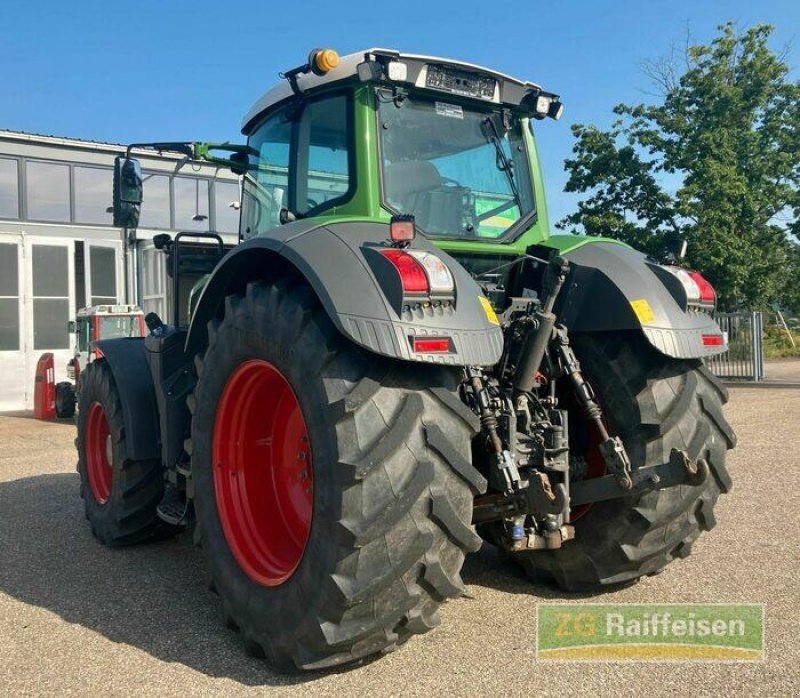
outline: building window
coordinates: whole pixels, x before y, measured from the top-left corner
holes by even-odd
[[[224,233],[237,233],[239,225],[240,192],[238,183],[228,182],[216,181],[214,185],[215,215],[215,228],[217,232]]]
[[[116,261],[116,252],[114,248],[89,245],[90,269],[91,305],[110,304],[115,304],[117,300]]]
[[[181,177],[175,177],[173,182],[175,205],[175,230],[208,230],[209,226],[208,220],[209,188],[208,180],[195,178]]]
[[[171,225],[170,214],[170,184],[168,176],[145,173],[143,177],[144,187],[144,192],[139,223],[139,227],[150,228],[169,229]]]
[[[35,162],[27,161],[26,168],[27,215],[30,220],[65,222],[70,222],[70,196],[69,167],[65,164]]]
[[[18,164],[16,160],[10,159],[0,158],[0,218],[19,218],[19,191]]]
[[[34,350],[52,350],[69,348],[68,324],[70,311],[69,306],[69,287],[68,277],[69,247],[61,245],[34,245],[32,247],[32,274]]]
[[[0,243],[0,351],[16,351],[20,350],[19,283],[18,248],[17,243]]]
[[[106,169],[75,166],[73,170],[75,197],[75,222],[79,223],[112,225],[112,214],[109,210],[112,204],[113,173],[111,169]]]

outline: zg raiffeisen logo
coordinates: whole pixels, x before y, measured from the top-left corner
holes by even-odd
[[[539,604],[537,611],[537,659],[569,661],[760,661],[764,659],[764,606],[759,604],[646,604]]]

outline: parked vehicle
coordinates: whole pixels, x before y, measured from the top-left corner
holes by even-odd
[[[75,336],[74,355],[67,365],[67,375],[70,380],[57,383],[55,400],[56,414],[59,418],[69,418],[74,416],[77,401],[78,383],[81,370],[99,356],[93,345],[97,340],[124,337],[143,337],[145,333],[144,314],[141,309],[134,305],[106,305],[88,306],[78,310],[75,321],[69,323],[70,334]]]
[[[319,49],[255,104],[242,123],[247,144],[147,143],[229,167],[243,177],[240,245],[222,257],[206,261],[209,278],[195,300],[188,328],[148,315],[149,336],[98,341],[102,356],[82,373],[77,446],[86,512],[96,538],[110,546],[134,543],[193,527],[229,626],[240,629],[248,649],[283,670],[328,668],[386,652],[439,624],[439,606],[465,589],[459,573],[465,556],[489,540],[518,562],[533,579],[551,580],[567,590],[600,589],[656,573],[690,552],[698,534],[715,526],[714,503],[731,485],[724,458],[736,439],[722,412],[727,391],[704,367],[701,359],[725,350],[722,332],[707,313],[691,304],[682,279],[637,251],[612,239],[551,235],[532,125],[562,115],[561,99],[538,85],[460,61],[372,49],[344,57]],[[115,224],[135,228],[142,196],[142,175],[131,148],[116,161],[114,197]],[[176,279],[181,272],[181,234],[168,244]]]

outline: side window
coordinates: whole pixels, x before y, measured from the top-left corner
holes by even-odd
[[[348,115],[347,110],[348,101],[344,94],[309,103],[303,111],[298,136],[297,212],[304,214],[313,214],[315,210],[325,208],[336,201],[346,199],[350,189],[350,172]],[[300,166],[305,161],[308,167]]]
[[[250,156],[249,171],[245,174],[243,182],[242,219],[242,233],[244,238],[248,238],[280,225],[279,215],[281,207],[288,207],[290,145],[292,133],[292,123],[289,119],[289,110],[283,109],[268,118],[250,137],[249,145],[258,155],[254,153]]]
[[[78,348],[79,352],[88,352],[91,332],[91,323],[89,319],[80,319],[78,322]]]
[[[299,109],[297,104],[291,104],[268,117],[251,135],[249,143],[254,152],[250,155],[250,170],[244,177],[242,203],[242,235],[246,239],[280,225],[280,209],[285,208],[297,215],[312,216],[348,198],[352,192],[354,178],[351,169],[350,144],[351,143],[349,101],[347,95],[336,95],[310,101]]]

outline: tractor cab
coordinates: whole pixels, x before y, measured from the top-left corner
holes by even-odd
[[[512,242],[535,226],[540,237],[546,234],[546,216],[531,121],[561,115],[563,107],[557,95],[544,91],[540,86],[467,63],[382,49],[372,49],[333,60],[329,51],[312,52],[307,65],[286,74],[287,79],[266,93],[245,117],[241,131],[248,137],[247,169],[244,174],[241,237],[257,236],[283,223],[301,218],[349,215],[387,220],[393,215],[414,215],[417,229],[429,238],[455,242]]]

